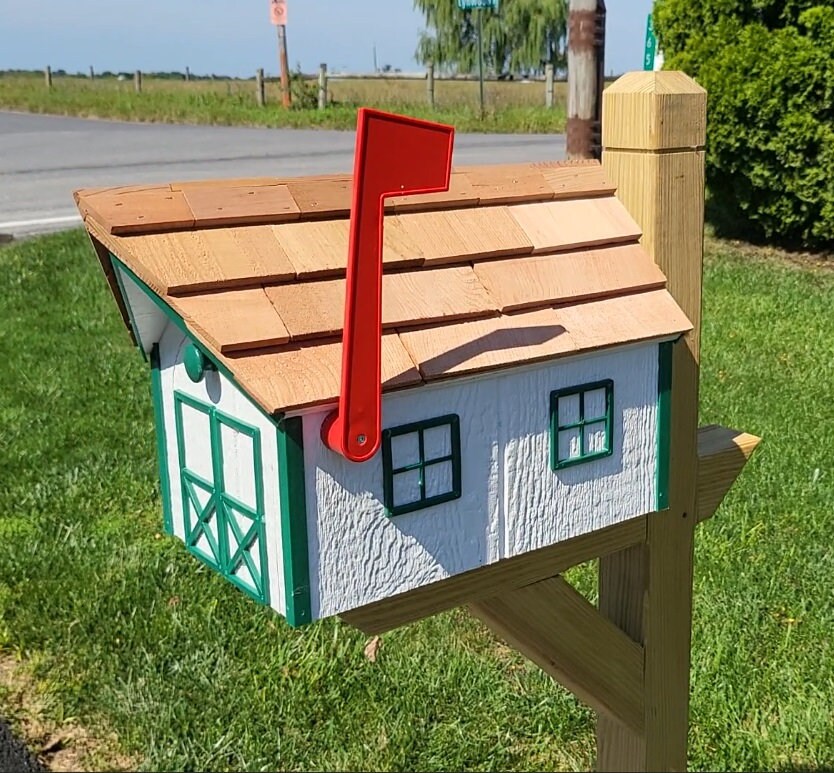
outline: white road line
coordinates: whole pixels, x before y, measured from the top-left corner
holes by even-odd
[[[80,222],[82,219],[80,215],[65,216],[27,220],[0,222],[0,233],[5,229],[16,229],[27,228],[50,225],[64,224]]]

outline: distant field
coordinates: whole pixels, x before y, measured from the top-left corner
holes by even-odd
[[[52,89],[47,89],[42,75],[0,74],[0,108],[41,113],[139,121],[280,127],[309,127],[347,129],[355,127],[357,107],[366,106],[397,111],[454,124],[460,131],[554,133],[564,131],[566,84],[556,83],[554,109],[544,108],[545,86],[543,82],[488,82],[485,86],[485,116],[481,120],[478,107],[478,82],[473,80],[435,81],[435,110],[428,106],[426,80],[362,79],[330,79],[328,85],[329,107],[322,111],[316,109],[317,85],[316,81],[300,81],[295,84],[296,103],[292,111],[281,108],[279,84],[272,80],[266,83],[266,107],[257,106],[254,80],[182,80],[143,78],[142,93],[136,93],[132,79],[120,81],[114,77],[90,79],[76,76],[54,76]]]

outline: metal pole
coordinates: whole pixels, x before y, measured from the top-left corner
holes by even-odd
[[[478,35],[479,57],[479,88],[480,110],[480,116],[482,120],[484,116],[484,79],[483,56],[483,9],[478,9]]]
[[[285,108],[290,108],[292,101],[290,89],[288,57],[286,35],[286,24],[277,25],[279,50],[282,97],[282,103]]]

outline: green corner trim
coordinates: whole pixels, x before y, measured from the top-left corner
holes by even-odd
[[[656,510],[660,511],[669,508],[669,480],[670,458],[671,416],[671,394],[672,380],[673,342],[664,342],[659,344],[658,359],[657,429],[657,443]]]
[[[163,510],[163,525],[166,533],[173,534],[173,525],[170,482],[167,455],[167,442],[164,419],[160,364],[158,344],[154,344],[151,353],[151,375],[152,397],[154,411],[156,442],[159,467],[160,488]]]
[[[283,564],[286,602],[286,620],[294,628],[312,621],[308,545],[303,436],[303,425],[301,417],[281,418],[278,424],[278,454]]]
[[[550,455],[551,469],[555,471],[612,455],[613,451],[613,380],[608,379],[552,391],[550,396],[551,450]],[[559,433],[575,429],[579,429],[580,452],[578,456],[564,459],[559,459]],[[595,424],[603,424],[605,429],[605,446],[603,450],[587,453],[584,428]],[[605,389],[605,415],[590,417],[585,417],[585,394],[600,389]],[[578,421],[563,425],[559,423],[559,399],[577,396],[579,401]]]
[[[461,454],[459,417],[455,413],[436,418],[415,422],[393,428],[385,429],[382,433],[383,497],[387,515],[392,516],[401,515],[460,498],[462,491]],[[396,437],[416,432],[418,441],[418,462],[395,469],[393,461],[392,439]],[[452,470],[452,480],[450,490],[430,497],[426,497],[426,469],[431,466],[451,462]],[[426,460],[425,452],[424,431],[438,427],[449,427],[450,437],[450,454]],[[394,475],[419,470],[419,499],[398,505],[395,502]]]
[[[147,356],[144,345],[140,338],[139,329],[134,316],[132,306],[129,302],[122,277],[122,271],[126,267],[116,261],[118,265],[113,270],[119,290],[121,294],[124,305],[127,310],[130,324],[134,338],[137,343],[137,346],[143,358],[147,361]],[[114,259],[111,253],[111,261]],[[140,283],[139,287],[144,287]]]
[[[269,604],[269,589],[265,526],[264,487],[260,430],[182,392],[174,391],[175,424],[177,435],[183,506],[183,524],[187,549],[256,601]],[[253,453],[253,472],[255,484],[255,509],[238,500],[226,491],[225,483],[221,426],[226,426],[252,439]],[[206,480],[187,468],[182,410],[184,405],[208,416],[209,425],[213,482]],[[252,579],[251,585],[237,576],[238,569],[245,566]],[[259,562],[256,568],[249,551],[257,541]],[[198,489],[209,496],[206,505],[201,505],[195,491]],[[210,547],[210,553],[205,552],[196,545],[203,536]],[[237,516],[245,518],[252,523],[242,530]],[[213,516],[217,539],[212,534],[208,525]],[[234,536],[237,547],[233,552],[229,534]]]

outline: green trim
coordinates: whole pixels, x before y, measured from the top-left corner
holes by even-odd
[[[281,419],[278,423],[278,455],[283,565],[286,603],[285,619],[294,628],[312,621],[308,544],[304,461],[303,426],[301,417]]]
[[[462,492],[461,477],[460,429],[458,415],[450,414],[433,419],[415,422],[397,427],[383,430],[382,437],[383,478],[383,495],[386,512],[389,516],[397,516],[460,498]],[[393,467],[392,438],[413,433],[418,435],[418,462],[397,468]],[[452,467],[452,488],[447,492],[430,497],[426,497],[426,467],[451,462]],[[427,460],[425,456],[424,430],[448,425],[450,433],[451,454]],[[394,502],[394,475],[419,470],[419,499],[399,505]]]
[[[656,510],[660,511],[669,508],[670,439],[671,435],[671,396],[673,352],[673,342],[665,342],[658,345],[658,383],[657,406],[657,455],[656,478]]]
[[[151,384],[152,400],[154,412],[155,429],[160,482],[160,488],[163,510],[163,525],[166,533],[173,534],[173,524],[170,481],[167,456],[167,441],[164,418],[159,351],[159,344],[154,344],[151,351]]]
[[[256,600],[266,605],[269,601],[269,591],[265,523],[263,465],[260,432],[258,428],[240,421],[213,407],[175,389],[174,403],[183,507],[183,524],[187,549],[225,577],[229,581]],[[250,438],[253,445],[253,473],[255,484],[255,508],[245,505],[225,490],[222,436],[221,430],[224,425]],[[208,481],[187,468],[182,410],[183,404],[207,416],[209,425],[213,483]],[[239,578],[236,573],[241,566],[245,566],[253,580],[251,585]],[[260,567],[255,566],[248,550],[257,541]],[[210,496],[208,500],[201,508],[196,492],[197,488]],[[204,535],[212,552],[206,553],[196,545]],[[242,516],[253,522],[245,531],[240,528],[237,516]],[[212,536],[208,523],[214,515],[217,539]],[[234,535],[237,548],[231,553],[230,533]],[[191,519],[192,511],[196,516],[196,521]]]
[[[139,334],[139,329],[134,316],[132,306],[129,301],[122,277],[122,273],[117,267],[113,272],[122,297],[124,305],[128,312],[129,321],[137,347],[142,355],[143,359],[148,360],[144,345]],[[119,267],[123,267],[121,263]]]
[[[609,456],[613,453],[613,381],[609,379],[552,391],[550,397],[551,413],[550,417],[551,445],[550,461],[552,470],[558,470]],[[564,459],[559,459],[559,433],[579,428],[580,452],[578,456]],[[605,448],[600,451],[586,453],[584,428],[595,424],[605,424]],[[591,417],[585,417],[585,393],[600,389],[605,389],[605,415]],[[578,396],[579,402],[579,421],[567,424],[559,424],[559,400],[564,398]]]

